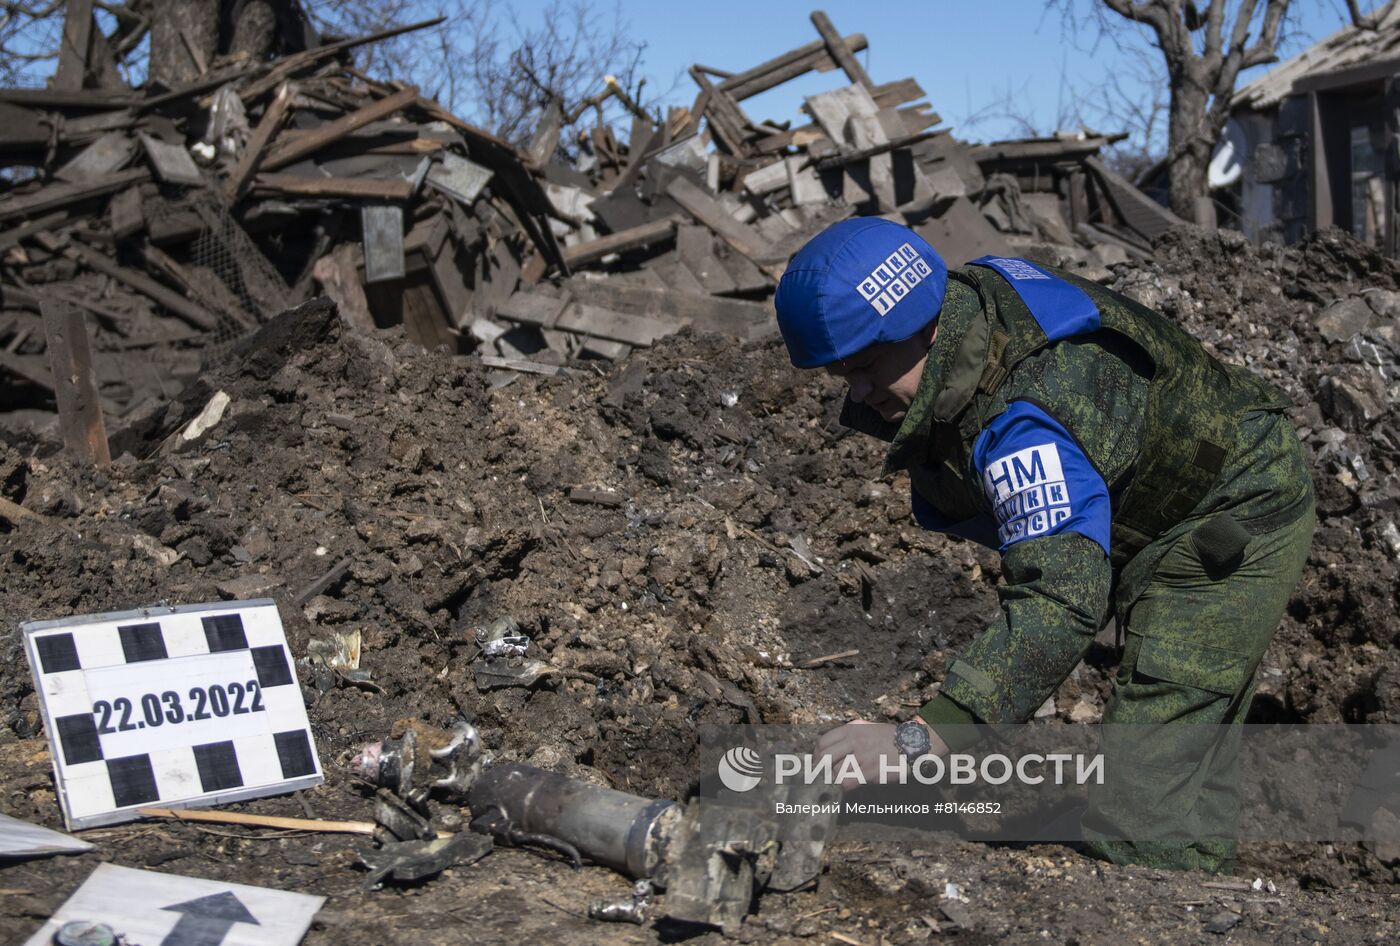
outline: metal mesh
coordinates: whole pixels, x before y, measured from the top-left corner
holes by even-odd
[[[209,339],[209,346],[230,344],[251,333],[258,325],[287,308],[291,293],[281,276],[244,231],[213,198],[194,200],[193,208],[204,225],[190,248],[190,264],[211,272],[228,289],[237,305],[247,317],[247,325],[221,315],[219,326]]]

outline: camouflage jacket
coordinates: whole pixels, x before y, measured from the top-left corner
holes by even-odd
[[[950,667],[940,693],[919,714],[942,733],[952,723],[1026,721],[1079,662],[1116,607],[1121,618],[1166,548],[1185,532],[1224,510],[1251,532],[1266,531],[1299,516],[1311,496],[1311,483],[1290,424],[1275,405],[1239,416],[1219,473],[1205,496],[1164,533],[1123,563],[1109,560],[1108,528],[1143,458],[1152,369],[1140,350],[1113,333],[1095,332],[1058,340],[1019,362],[992,390],[979,398],[975,423],[961,428],[934,420],[951,389],[979,366],[957,363],[967,359],[964,337],[984,314],[988,294],[977,287],[1002,278],[982,269],[969,279],[969,267],[951,272],[934,339],[915,398],[901,424],[888,424],[864,406],[848,402],[841,418],[845,425],[891,441],[884,472],[908,471],[920,524],[1000,549],[1005,583],[998,587],[1000,614]],[[1050,490],[1008,490],[999,480],[1040,472],[1050,463]],[[1054,480],[1060,468],[1075,502],[1055,510]],[[1100,308],[1131,304],[1098,286],[1090,290]]]

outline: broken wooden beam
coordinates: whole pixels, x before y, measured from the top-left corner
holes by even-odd
[[[1120,248],[1133,258],[1141,261],[1150,262],[1155,258],[1151,246],[1144,246],[1134,232],[1133,239],[1129,239],[1126,234],[1112,232],[1102,225],[1085,222],[1075,228],[1077,233],[1086,240],[1093,244],[1103,243]]]
[[[0,233],[0,253],[41,231],[51,229],[64,223],[69,218],[64,210],[56,210]]]
[[[1125,178],[1113,171],[1099,157],[1091,156],[1084,159],[1084,164],[1098,179],[1117,212],[1130,228],[1147,241],[1151,241],[1172,228],[1185,222],[1170,210],[1146,195]]]
[[[10,198],[0,202],[0,222],[22,217],[32,216],[69,206],[78,202],[107,194],[150,179],[149,169],[139,168],[119,172],[79,184],[51,184],[34,193],[22,197]]]
[[[313,277],[321,286],[323,291],[336,305],[342,321],[353,330],[370,336],[376,328],[363,287],[360,280],[355,259],[356,249],[353,244],[345,243],[319,259],[314,265],[312,272]]]
[[[391,115],[417,101],[420,96],[416,88],[409,87],[385,98],[373,102],[332,122],[298,136],[280,147],[275,148],[263,159],[262,168],[270,171],[301,159],[344,137],[357,129]]]
[[[609,255],[673,240],[676,225],[675,221],[668,217],[569,247],[563,249],[564,258],[571,269],[599,260]]]
[[[698,330],[725,333],[744,339],[756,338],[776,331],[776,321],[771,305],[735,299],[658,289],[622,285],[611,279],[590,279],[585,276],[574,276],[564,285],[576,301],[628,314],[669,318]]]
[[[580,374],[579,370],[535,362],[524,359],[484,354],[478,356],[482,365],[495,369],[550,376],[571,376]]]
[[[58,64],[52,83],[52,89],[71,92],[83,89],[89,68],[89,57],[93,27],[93,0],[67,0],[64,23],[58,54]]]
[[[295,94],[294,87],[284,82],[279,88],[276,95],[265,111],[256,128],[250,136],[236,165],[225,184],[224,197],[229,204],[235,203],[241,196],[247,183],[260,168],[268,146],[272,138],[281,127]]]
[[[271,173],[257,175],[252,188],[257,191],[316,197],[343,197],[376,200],[408,200],[413,194],[413,183],[399,178],[382,179],[323,177]]]
[[[173,145],[140,132],[138,136],[149,163],[154,169],[159,179],[164,182],[189,186],[201,186],[205,183],[203,177],[186,148],[178,144]]]
[[[926,131],[921,133],[894,139],[856,150],[843,152],[823,158],[809,161],[809,165],[820,171],[831,170],[895,150],[908,147],[943,133],[936,131]]]
[[[783,267],[776,262],[772,249],[754,229],[738,221],[714,198],[682,176],[672,179],[665,192],[701,223],[708,227],[777,282],[781,278]]]
[[[15,524],[25,521],[45,522],[48,518],[0,496],[0,516]]]
[[[193,327],[206,331],[212,331],[218,327],[218,319],[201,306],[143,274],[122,266],[95,249],[73,242],[60,246],[53,238],[40,242],[48,250],[60,252],[94,270],[110,276],[149,298]]]
[[[66,301],[41,296],[41,310],[45,331],[61,432],[66,449],[80,462],[96,466],[106,466],[112,461],[99,397],[95,380],[85,317],[79,309]]]
[[[627,500],[627,496],[612,489],[604,490],[575,486],[569,488],[566,493],[566,499],[576,503],[598,505],[614,508],[624,505]]]
[[[54,385],[46,358],[40,355],[29,356],[0,351],[0,367],[36,386],[49,391],[54,391]]]
[[[353,563],[350,557],[346,556],[341,558],[326,571],[308,583],[293,596],[293,606],[300,607],[314,597],[327,592],[347,575]]]
[[[142,195],[138,187],[131,187],[117,193],[110,202],[108,208],[110,225],[112,236],[119,241],[131,238],[145,229]]]
[[[624,314],[597,306],[575,303],[569,297],[560,298],[533,292],[517,292],[497,308],[496,315],[502,318],[547,329],[557,329],[620,342],[639,347],[648,347],[658,339],[679,330],[682,326],[674,320]]]
[[[102,93],[95,96],[92,91],[75,90],[69,91],[53,89],[8,88],[0,90],[0,101],[38,108],[75,108],[101,111],[140,105],[145,101],[140,93]]]
[[[440,16],[429,20],[418,22],[328,44],[288,56],[272,64],[268,74],[250,83],[239,92],[241,99],[245,102],[255,99],[276,87],[287,79],[345,51],[407,33],[438,25],[445,21],[446,17]]]
[[[849,50],[824,11],[813,11],[810,17],[812,22],[820,34],[829,54],[843,70],[851,81],[862,86],[868,90],[874,90],[875,86],[870,77]]]
[[[737,101],[746,99],[798,77],[810,71],[825,71],[840,67],[831,57],[824,40],[817,40],[724,80],[718,87]],[[868,40],[863,34],[853,34],[843,39],[844,47],[852,54],[868,47]]]
[[[701,90],[703,98],[701,110],[708,121],[713,134],[729,153],[742,157],[748,155],[751,150],[747,143],[747,119],[730,96],[715,87],[703,73],[692,66],[690,74]]]

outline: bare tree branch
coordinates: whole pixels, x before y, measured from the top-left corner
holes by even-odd
[[[1375,30],[1390,14],[1400,0],[1387,0],[1384,5],[1368,14],[1363,14],[1360,8],[1359,0],[1345,0],[1352,24],[1358,28],[1368,30]]]

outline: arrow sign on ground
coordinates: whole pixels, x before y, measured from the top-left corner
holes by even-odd
[[[299,946],[325,897],[129,868],[103,862],[23,946],[53,946],[55,934],[68,922],[91,921],[95,917],[125,933],[124,941],[152,946]]]
[[[262,925],[233,893],[225,891],[161,908],[165,910],[183,914],[174,927],[161,942],[161,946],[220,946],[232,926],[236,923]]]

